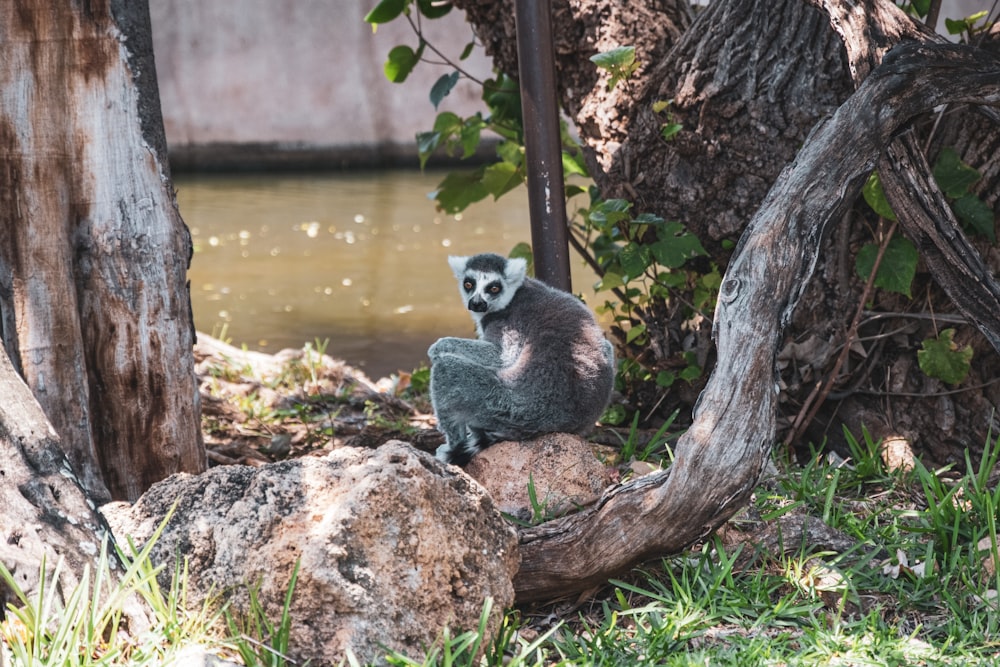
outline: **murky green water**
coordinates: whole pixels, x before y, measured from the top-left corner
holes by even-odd
[[[272,352],[309,341],[330,339],[326,352],[360,367],[376,378],[400,369],[410,370],[426,358],[426,348],[441,335],[471,336],[475,334],[446,261],[448,254],[464,255],[487,251],[505,254],[517,243],[530,241],[526,192],[510,193],[498,202],[482,202],[459,216],[441,215],[427,197],[443,174],[396,171],[308,175],[177,176],[175,182],[181,212],[192,233],[196,249],[190,273],[194,317],[198,330],[229,339],[234,344]],[[593,277],[574,257],[574,290],[590,296]]]

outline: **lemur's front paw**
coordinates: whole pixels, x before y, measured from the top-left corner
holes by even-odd
[[[433,358],[449,351],[450,342],[448,337],[443,337],[434,342],[428,349],[428,356]]]

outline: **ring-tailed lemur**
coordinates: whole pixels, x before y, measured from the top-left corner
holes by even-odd
[[[609,404],[614,379],[614,352],[591,312],[574,296],[526,276],[527,266],[524,259],[507,259],[495,254],[481,254],[470,257],[449,257],[449,263],[459,282],[460,292],[476,324],[479,340],[445,337],[432,344],[428,353],[432,362],[430,392],[439,430],[446,436],[446,443],[437,450],[437,459],[462,466],[486,446],[504,440],[521,440],[552,432],[587,433]]]

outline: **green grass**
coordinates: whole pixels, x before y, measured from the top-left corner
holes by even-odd
[[[476,628],[463,634],[444,631],[421,658],[387,653],[389,664],[402,667],[462,666],[763,665],[992,665],[1000,661],[1000,626],[997,518],[1000,496],[996,483],[1000,439],[988,441],[979,460],[966,460],[963,472],[929,470],[917,462],[909,471],[889,471],[879,457],[879,445],[864,432],[859,439],[849,438],[850,455],[846,460],[815,453],[805,465],[778,461],[779,475],[760,486],[749,509],[729,524],[728,534],[712,538],[681,555],[654,562],[614,582],[581,607],[558,606],[507,611],[500,634],[491,641],[485,637],[489,600]],[[243,620],[209,606],[185,613],[186,572],[178,570],[169,589],[160,589],[146,551],[128,554],[126,575],[118,581],[106,572],[109,557],[104,551],[95,573],[88,572],[60,609],[49,581],[35,600],[20,595],[0,624],[0,650],[6,647],[9,665],[139,665],[168,663],[186,646],[197,644],[250,665],[285,665],[293,619],[289,612],[294,576],[280,620],[267,620],[259,603]],[[793,515],[804,515],[821,520],[857,544],[841,553],[820,550],[792,536],[779,554],[755,548],[754,532]],[[124,600],[136,592],[154,612],[152,626],[138,638],[120,631]],[[1,581],[17,593],[16,582],[0,567]],[[362,664],[348,655],[344,665]]]
[[[62,560],[49,575],[45,561],[40,565],[38,590],[30,597],[22,590],[13,574],[0,562],[0,581],[16,598],[0,616],[0,667],[25,667],[184,666],[190,664],[192,647],[231,660],[240,659],[248,666],[283,667],[294,664],[286,659],[290,619],[288,611],[298,569],[293,573],[281,618],[273,624],[256,602],[255,589],[250,589],[251,608],[246,617],[232,614],[220,598],[209,595],[203,604],[189,610],[186,569],[180,566],[173,572],[169,589],[163,589],[156,578],[163,566],[153,566],[148,556],[172,513],[173,509],[140,552],[132,548],[111,554],[105,538],[95,567],[86,567],[79,581],[67,592],[61,579]],[[129,632],[129,623],[133,621],[140,630]],[[233,632],[228,636],[223,629],[227,626]]]

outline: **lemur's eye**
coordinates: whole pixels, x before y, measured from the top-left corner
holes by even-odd
[[[502,290],[502,285],[498,282],[494,282],[487,286],[487,290],[490,294],[495,295],[499,294]]]
[[[466,292],[472,292],[475,287],[475,281],[468,279],[463,282],[463,287]]]

